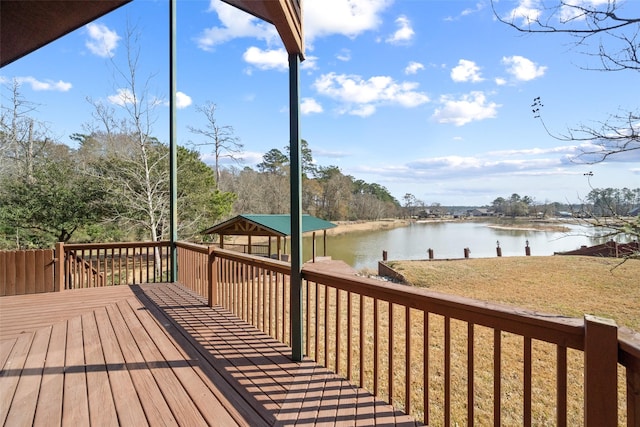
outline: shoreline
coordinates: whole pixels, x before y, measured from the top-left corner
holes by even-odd
[[[335,236],[353,232],[366,232],[379,230],[396,228],[410,225],[411,220],[403,219],[382,219],[384,220],[366,221],[333,221],[337,226],[333,228],[327,229],[327,236]]]
[[[487,225],[486,227],[503,230],[538,231],[545,232],[569,232],[571,229],[563,222],[550,220],[543,222],[535,220],[522,220],[522,222],[500,224],[499,222],[487,221],[486,218],[479,219],[473,218],[468,218],[464,219],[424,219],[420,220],[410,219],[386,219],[371,221],[333,221],[338,226],[327,230],[327,236],[333,236],[340,235],[352,232],[365,232],[402,227],[411,225],[412,223],[419,224],[450,222],[495,222]]]

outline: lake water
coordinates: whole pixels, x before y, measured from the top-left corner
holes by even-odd
[[[553,255],[553,253],[577,249],[582,245],[592,245],[604,243],[605,239],[592,236],[592,228],[575,225],[566,225],[572,229],[568,232],[533,231],[529,230],[504,230],[490,227],[494,222],[472,222],[437,222],[415,223],[405,227],[365,232],[354,232],[336,236],[327,236],[327,255],[335,259],[343,260],[356,269],[370,269],[377,270],[377,264],[382,258],[382,251],[387,250],[389,260],[407,260],[428,259],[428,248],[434,249],[434,259],[464,258],[464,248],[469,248],[471,258],[496,257],[496,242],[499,241],[503,256],[524,256],[527,239],[533,256]],[[311,259],[311,238],[303,239],[304,260]],[[323,246],[321,232],[316,238],[317,255],[323,255]]]

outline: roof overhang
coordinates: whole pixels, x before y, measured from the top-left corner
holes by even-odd
[[[58,38],[79,28],[94,20],[131,1],[130,0],[0,0],[0,66],[4,66],[24,56]]]
[[[304,40],[302,18],[301,0],[266,0],[262,1],[250,0],[221,0],[261,19],[273,24],[278,32],[283,42],[288,53],[300,55],[302,60],[304,57]]]

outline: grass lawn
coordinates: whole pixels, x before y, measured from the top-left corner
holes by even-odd
[[[613,319],[619,324],[640,332],[640,259],[630,259],[621,264],[621,259],[572,256],[547,256],[543,257],[511,257],[442,261],[392,261],[389,265],[403,275],[413,285],[435,291],[521,307],[543,312],[581,318],[585,313]]]

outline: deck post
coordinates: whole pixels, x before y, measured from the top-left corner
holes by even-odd
[[[617,426],[617,365],[618,353],[617,324],[612,320],[589,315],[584,315],[585,335],[584,357],[585,361],[585,396],[584,403],[585,427],[613,427]]]
[[[170,234],[170,273],[169,281],[173,283],[177,281],[177,250],[176,243],[178,239],[177,236],[177,128],[176,99],[177,95],[176,91],[177,83],[177,47],[176,34],[177,22],[176,18],[177,0],[170,0],[169,5],[169,27],[170,38],[169,42],[170,96],[170,104],[169,113],[170,117],[169,160],[169,172],[170,222],[169,228]]]
[[[295,53],[288,54],[289,62],[289,102],[290,124],[290,167],[291,251],[290,301],[291,337],[292,361],[301,361],[303,357],[302,341],[303,343],[302,304],[302,238],[301,161],[299,118],[299,55]]]
[[[54,291],[57,292],[63,291],[65,288],[65,275],[64,268],[65,270],[65,265],[64,242],[57,242],[55,246],[54,271]]]

